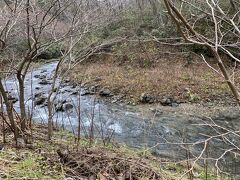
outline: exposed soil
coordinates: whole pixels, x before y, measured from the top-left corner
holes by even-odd
[[[236,103],[229,89],[222,76],[209,68],[207,64],[202,60],[201,56],[189,50],[178,47],[158,45],[154,43],[134,44],[124,44],[114,46],[111,53],[96,55],[84,63],[77,66],[71,72],[69,76],[73,81],[84,82],[85,87],[94,87],[97,92],[103,88],[108,89],[117,97],[112,97],[113,102],[117,99],[128,104],[137,104],[141,103],[140,97],[144,93],[153,98],[155,103],[161,102],[163,97],[170,97],[180,102],[212,103],[226,105],[232,105]],[[235,82],[237,86],[240,84],[240,69],[229,65],[229,72],[234,72]],[[219,69],[211,57],[205,57],[210,65],[217,70]]]

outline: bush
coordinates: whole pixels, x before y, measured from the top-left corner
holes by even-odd
[[[49,48],[41,53],[41,54],[37,56],[37,59],[43,59],[47,60],[50,59],[59,58],[62,54],[63,51],[65,51],[61,49],[57,46],[53,46]]]
[[[22,54],[27,51],[28,47],[28,43],[26,38],[21,38],[17,39],[15,44],[13,44],[12,48],[14,49],[17,54]]]
[[[202,54],[208,57],[213,57],[213,55],[211,51],[205,46],[199,45],[194,44],[194,46],[193,44],[190,48],[190,50],[198,54]]]

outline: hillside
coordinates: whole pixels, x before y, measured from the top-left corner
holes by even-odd
[[[240,14],[240,2],[236,0],[209,1],[139,0],[96,1],[90,0],[5,0],[0,2],[0,151],[0,179],[91,179],[95,180],[114,179],[198,179],[240,179],[240,136],[239,132],[240,78]]]
[[[76,66],[69,74],[68,78],[77,83],[82,82],[85,88],[90,91],[101,96],[101,90],[109,90],[112,94],[108,100],[115,103],[124,103],[134,105],[148,103],[159,103],[165,106],[165,99],[172,99],[173,103],[198,103],[205,105],[212,103],[220,105],[236,105],[236,102],[222,76],[212,70],[208,66],[203,60],[200,55],[186,48],[177,46],[165,45],[154,41],[146,43],[131,42],[127,41],[113,47],[108,53],[102,53],[91,58],[90,60]],[[235,69],[235,84],[239,85],[239,68]],[[214,61],[212,57],[208,57],[208,61],[217,69],[217,65]],[[229,65],[228,69],[231,70],[233,66]],[[171,106],[171,102],[168,104]]]

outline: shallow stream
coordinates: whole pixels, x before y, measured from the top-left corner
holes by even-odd
[[[94,136],[101,137],[105,139],[110,138],[118,142],[123,143],[136,148],[148,148],[152,152],[163,157],[177,159],[186,159],[186,148],[192,151],[191,157],[198,156],[203,148],[205,143],[199,143],[208,138],[207,136],[219,134],[217,133],[223,130],[220,128],[207,126],[206,123],[211,123],[210,118],[199,115],[195,115],[191,113],[182,113],[178,111],[163,111],[160,106],[153,105],[149,106],[131,106],[109,103],[100,98],[96,98],[95,95],[84,95],[84,89],[70,82],[66,81],[61,84],[58,92],[56,93],[55,108],[57,110],[54,115],[54,121],[59,127],[63,127],[76,133],[78,125],[78,115],[77,111],[80,98],[81,120],[81,129],[82,135],[89,135],[90,128],[93,121]],[[48,115],[46,98],[51,88],[52,75],[56,67],[57,62],[53,62],[44,64],[28,73],[26,77],[25,86],[25,91],[26,105],[28,110],[33,110],[33,119],[38,122],[47,122]],[[230,109],[227,110],[211,117],[216,123],[232,130],[240,128],[240,116],[239,111]],[[220,138],[211,139],[208,155],[217,158],[228,148],[235,148],[231,145],[227,144]],[[236,175],[240,173],[240,160],[227,153],[221,162],[227,170],[232,170]],[[17,82],[14,76],[6,80],[5,83],[7,90],[16,100],[14,104],[15,109],[19,112],[18,89]],[[240,138],[230,133],[227,137],[234,142],[239,143]],[[191,146],[190,143],[198,142],[195,146]],[[188,144],[183,145],[183,142]]]

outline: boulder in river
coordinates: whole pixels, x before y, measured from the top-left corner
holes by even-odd
[[[77,87],[77,83],[73,83],[75,82],[71,83],[71,88],[76,88]]]
[[[34,78],[43,79],[47,78],[46,77],[46,75],[41,75],[38,74],[34,75]]]
[[[70,82],[70,78],[66,78],[64,81],[64,83],[69,83]]]
[[[46,79],[46,75],[41,75],[40,74],[39,79]]]
[[[63,108],[64,103],[68,102],[65,100],[58,100],[58,101],[54,103],[55,107],[55,110],[58,111],[64,111]]]
[[[148,94],[146,93],[142,93],[140,97],[140,102],[143,103],[153,103],[154,102],[154,98]]]
[[[73,95],[77,95],[79,93],[77,92],[79,91],[75,90],[70,94]]]
[[[51,83],[47,80],[46,79],[42,79],[39,83],[39,84],[44,85],[50,84]]]
[[[39,73],[46,73],[47,71],[48,70],[43,70]]]
[[[113,96],[112,92],[108,89],[107,89],[104,88],[100,90],[99,93],[100,96],[109,97]]]
[[[94,91],[91,90],[87,88],[86,88],[81,92],[81,96],[91,95],[95,94]]]
[[[42,92],[38,92],[34,94],[34,98],[37,98],[43,96],[43,93]]]
[[[176,100],[172,97],[166,97],[164,96],[160,101],[160,103],[164,106],[172,106],[176,107],[178,104]]]
[[[71,110],[74,106],[70,103],[65,103],[67,104],[63,104],[63,111],[67,111]]]
[[[125,95],[116,95],[118,96],[114,96],[111,102],[112,103],[114,103],[121,102],[124,96]]]
[[[46,101],[47,97],[43,95],[39,95],[39,96],[35,98],[34,104],[37,105],[41,105]]]
[[[55,110],[58,112],[59,111],[63,111],[63,103],[62,102],[58,102],[55,106]]]

